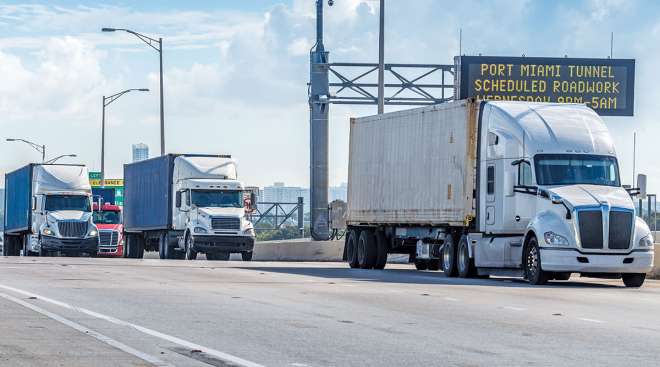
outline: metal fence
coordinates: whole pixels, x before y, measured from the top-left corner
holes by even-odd
[[[303,197],[298,197],[298,202],[257,202],[256,210],[250,215],[256,231],[280,229],[287,224],[296,224],[299,231],[304,231],[304,220]]]

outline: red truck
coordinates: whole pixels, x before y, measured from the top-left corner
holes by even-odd
[[[98,205],[98,203],[94,203],[93,210],[94,210],[93,221],[98,228],[99,234],[99,239],[98,256],[109,257],[122,257],[124,245],[123,230],[123,225],[121,207],[116,205],[108,204]]]

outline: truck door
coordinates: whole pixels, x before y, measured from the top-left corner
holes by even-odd
[[[503,193],[503,160],[487,160],[486,167],[485,192],[485,233],[484,237],[476,248],[476,252],[475,261],[477,266],[488,267],[503,267],[504,259],[503,241],[494,241],[491,235],[498,233],[500,228],[502,199]]]

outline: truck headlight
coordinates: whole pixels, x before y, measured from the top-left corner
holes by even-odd
[[[49,228],[48,229],[47,227],[42,230],[42,234],[45,235],[49,236],[53,235],[53,231]]]
[[[92,229],[91,231],[90,229],[89,235],[90,237],[94,237],[98,235],[98,231],[96,229]]]
[[[557,246],[568,246],[568,241],[565,237],[551,231],[547,232],[545,232],[544,237],[546,243],[550,245]]]
[[[194,230],[195,233],[206,233],[208,232],[206,228],[200,227],[195,227]]]
[[[650,234],[640,239],[639,244],[640,247],[652,247],[654,244],[654,240],[652,234]]]

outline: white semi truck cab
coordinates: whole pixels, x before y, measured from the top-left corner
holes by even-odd
[[[595,277],[621,277],[627,286],[640,286],[653,265],[653,239],[647,224],[636,216],[632,196],[622,186],[616,152],[610,135],[604,123],[594,111],[584,105],[517,102],[463,100],[435,106],[352,120],[349,173],[347,260],[351,266],[383,267],[381,259],[387,252],[410,253],[418,269],[443,269],[448,276],[520,275],[533,284],[542,284],[550,280],[566,280],[574,273]],[[383,148],[395,146],[389,151]]]
[[[205,253],[208,260],[228,260],[231,253],[241,253],[243,260],[251,261],[256,233],[248,216],[256,204],[254,195],[246,197],[246,189],[237,178],[237,164],[230,156],[220,155],[171,154],[125,166],[125,180],[124,229],[127,235],[127,248],[125,252],[127,257],[141,257],[144,250],[158,251],[162,259],[186,258],[191,260],[196,258],[198,253]]]
[[[230,253],[241,253],[244,260],[251,260],[255,237],[253,225],[249,219],[244,198],[245,189],[241,182],[237,180],[236,163],[228,158],[204,157],[191,157],[179,156],[174,161],[173,187],[175,198],[173,211],[174,215],[174,230],[184,232],[178,239],[178,248],[185,252],[187,258],[195,257],[197,252],[204,252],[209,259],[227,260]]]
[[[91,187],[89,183],[87,169],[80,165],[32,164],[6,175],[6,213],[9,230],[4,231],[9,240],[9,251],[14,255],[48,255],[62,253],[73,255],[87,254],[96,257],[99,242],[98,231],[92,218]]]

